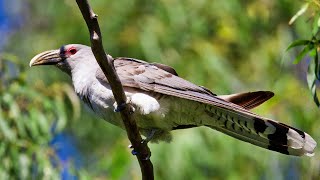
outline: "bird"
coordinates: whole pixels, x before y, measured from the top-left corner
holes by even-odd
[[[298,129],[275,120],[260,116],[250,111],[275,95],[270,91],[257,91],[240,93],[228,95],[217,95],[205,87],[196,85],[180,77],[172,67],[158,63],[149,63],[138,59],[122,57],[114,58],[107,54],[113,61],[114,66],[121,82],[127,98],[127,103],[133,106],[134,110],[133,114],[140,132],[143,135],[149,140],[156,143],[161,141],[170,142],[172,139],[171,131],[203,126],[216,130],[239,140],[273,151],[283,154],[297,156],[313,156],[317,143],[309,134]],[[71,76],[72,82],[75,92],[84,103],[97,115],[108,122],[123,129],[125,129],[119,113],[115,112],[118,106],[115,101],[109,82],[98,64],[92,51],[91,47],[79,44],[62,45],[59,49],[49,50],[38,54],[31,59],[29,66],[49,65],[53,65],[61,70]]]

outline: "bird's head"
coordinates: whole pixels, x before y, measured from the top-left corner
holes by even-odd
[[[65,45],[60,48],[59,49],[46,51],[39,54],[32,58],[29,65],[31,66],[46,65],[54,65],[56,66],[63,71],[71,75],[72,71],[72,70],[76,68],[78,64],[88,64],[91,59],[94,58],[91,48],[87,46],[79,44],[68,44],[70,45]]]

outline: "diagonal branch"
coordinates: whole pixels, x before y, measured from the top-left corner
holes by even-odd
[[[153,166],[149,158],[151,154],[150,150],[146,143],[141,143],[142,139],[139,133],[138,128],[134,119],[131,113],[132,110],[130,105],[125,103],[126,101],[126,97],[122,86],[113,64],[113,60],[111,56],[107,56],[104,50],[102,42],[102,38],[99,25],[98,23],[97,16],[93,11],[90,6],[88,0],[76,0],[76,1],[89,29],[91,41],[91,47],[94,55],[100,67],[109,81],[113,94],[118,105],[125,104],[125,108],[120,112],[125,127],[127,132],[128,137],[134,149],[138,152],[137,156],[140,166],[142,174],[142,179],[154,179]]]

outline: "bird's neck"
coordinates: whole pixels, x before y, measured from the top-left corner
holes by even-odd
[[[78,96],[82,97],[88,94],[89,89],[93,82],[95,81],[96,77],[95,73],[96,73],[98,66],[94,64],[95,65],[82,64],[80,64],[74,68],[71,72],[72,79],[75,90],[75,91],[78,95]]]

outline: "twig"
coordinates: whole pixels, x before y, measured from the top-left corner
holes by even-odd
[[[102,38],[99,25],[98,23],[97,16],[93,11],[90,6],[88,0],[76,0],[76,1],[89,29],[91,41],[91,47],[94,55],[97,61],[108,80],[110,84],[113,94],[118,105],[125,104],[126,98],[124,91],[118,76],[116,73],[113,63],[113,59],[105,54],[102,42]],[[134,149],[134,150],[138,152],[137,156],[140,166],[142,175],[142,179],[150,180],[154,179],[153,166],[149,158],[151,154],[150,150],[147,145],[148,144],[143,143],[136,124],[134,119],[130,112],[132,107],[130,105],[126,104],[124,109],[120,113],[129,139]]]

